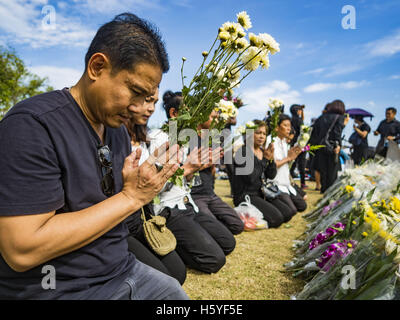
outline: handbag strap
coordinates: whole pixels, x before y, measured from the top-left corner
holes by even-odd
[[[336,115],[335,119],[329,128],[325,136],[323,141],[327,140],[328,138],[329,140],[329,135],[334,126],[339,118],[339,115]]]
[[[142,206],[141,210],[141,214],[142,220],[144,222],[146,222],[145,211],[144,213],[144,209]]]

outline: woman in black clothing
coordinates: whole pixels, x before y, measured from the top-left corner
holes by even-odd
[[[363,116],[355,116],[355,123],[353,127],[355,131],[352,136],[354,137],[351,142],[353,145],[353,149],[352,158],[355,165],[359,165],[363,161],[367,160],[368,156],[368,135],[371,130],[370,126],[364,122]]]
[[[265,144],[267,133],[267,127],[265,122],[258,120],[254,121],[257,127],[254,132],[254,145],[250,148],[246,148],[246,138],[245,145],[238,150],[235,156],[235,174],[233,178],[233,185],[234,203],[236,207],[243,201],[246,195],[250,196],[251,203],[261,211],[270,228],[278,228],[282,223],[287,222],[296,214],[296,210],[293,210],[283,202],[278,199],[270,201],[266,201],[261,191],[262,181],[262,175],[263,171],[266,179],[273,179],[276,175],[277,170],[274,160],[274,147],[271,143],[267,149],[262,148]],[[238,167],[244,167],[247,163],[241,164],[238,160],[238,156],[244,158],[250,149],[254,156],[254,170],[248,175],[238,175]],[[252,159],[248,155],[245,159]]]
[[[310,140],[310,145],[326,145],[325,138],[328,134],[328,140],[330,144],[334,146],[333,152],[329,152],[328,148],[323,148],[317,151],[315,158],[315,167],[320,172],[321,186],[321,193],[324,193],[334,182],[337,178],[337,175],[340,168],[339,154],[342,143],[342,132],[349,119],[350,118],[344,116],[345,110],[345,104],[340,100],[336,100],[326,105],[326,112],[317,119],[313,126],[313,131]]]
[[[128,248],[136,257],[140,261],[178,280],[181,285],[183,284],[186,278],[186,266],[175,250],[164,256],[157,255],[149,246],[144,236],[143,223],[141,216],[141,210],[129,216],[125,221],[128,226],[130,233],[129,237],[127,238],[128,244]],[[156,94],[148,98],[140,109],[135,112],[132,118],[131,122],[125,124],[131,139],[132,147],[141,146],[143,152],[149,147],[149,143],[147,135],[147,117],[151,116],[155,109],[155,104],[158,99],[158,89]]]

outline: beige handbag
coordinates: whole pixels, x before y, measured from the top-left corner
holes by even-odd
[[[143,222],[144,233],[147,241],[150,246],[158,255],[163,256],[169,253],[175,249],[177,244],[176,239],[174,235],[166,226],[166,221],[165,217],[157,215],[158,216],[151,216],[152,219],[146,220],[144,209],[142,207],[142,214],[141,214]]]

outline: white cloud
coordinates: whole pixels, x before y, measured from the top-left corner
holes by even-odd
[[[365,48],[369,51],[370,55],[374,57],[379,56],[391,56],[399,52],[400,52],[400,30],[398,30],[393,34],[385,37],[368,43]]]
[[[400,79],[400,75],[393,75],[388,79],[392,80],[396,80]]]
[[[154,0],[151,1],[147,0],[101,0],[77,0],[76,3],[86,9],[92,12],[107,14],[115,14],[123,12],[131,11],[133,12],[139,9],[153,9],[160,8],[160,0]]]
[[[48,10],[42,13],[43,6],[47,5],[47,0],[34,0],[28,1],[18,0],[12,1],[4,0],[0,0],[0,29],[6,32],[8,37],[7,42],[13,42],[19,44],[29,44],[32,48],[49,47],[58,45],[71,46],[80,46],[87,47],[96,32],[88,28],[73,18],[64,16],[61,11],[52,6],[54,10],[51,14]]]
[[[333,89],[348,89],[346,90],[357,88],[364,86],[368,84],[368,82],[364,80],[360,81],[351,81],[339,83],[316,83],[308,86],[303,89],[304,92],[308,93],[312,93],[325,91]]]
[[[313,74],[320,74],[326,70],[326,68],[319,68],[315,69],[304,72],[304,75]]]
[[[69,87],[77,83],[83,73],[83,71],[78,70],[70,68],[59,67],[42,65],[42,66],[29,67],[29,71],[41,77],[48,77],[50,85],[54,87],[54,89],[61,89],[65,87]]]
[[[285,103],[286,109],[291,105],[298,102],[300,98],[300,93],[295,90],[291,90],[290,85],[284,81],[278,80],[274,80],[258,88],[248,89],[241,95],[246,105],[246,112],[260,113],[260,112],[265,114],[268,111],[267,106],[269,102],[269,98],[277,98],[281,99]]]

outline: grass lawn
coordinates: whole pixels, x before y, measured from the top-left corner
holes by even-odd
[[[291,273],[286,273],[283,264],[288,262],[293,258],[292,241],[304,232],[306,224],[301,216],[306,213],[299,213],[287,224],[283,224],[279,229],[269,229],[250,232],[244,232],[236,236],[236,248],[227,258],[226,265],[216,274],[205,274],[188,268],[187,278],[183,288],[192,300],[281,300],[290,299],[291,295],[301,290],[304,284],[301,280],[293,278]],[[232,199],[228,197],[230,190],[228,180],[216,180],[216,193],[225,201],[233,207]],[[321,196],[318,192],[313,191],[314,183],[308,182],[310,189],[307,193],[308,212]]]

